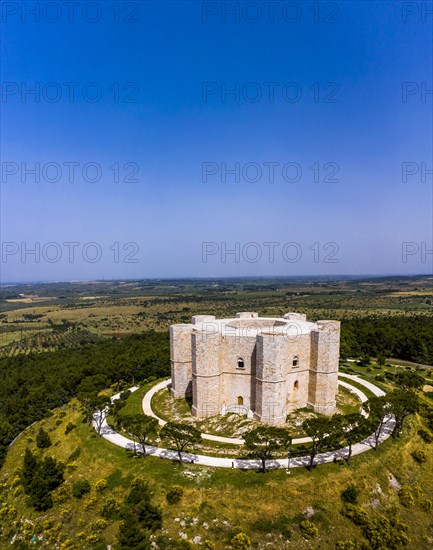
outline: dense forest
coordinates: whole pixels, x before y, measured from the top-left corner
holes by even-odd
[[[50,410],[66,403],[77,393],[77,389],[86,379],[102,389],[122,380],[132,383],[153,376],[159,377],[169,375],[169,334],[150,331],[145,333],[118,340],[111,340],[101,343],[47,353],[37,353],[4,359],[0,371],[0,465],[9,444],[15,436],[27,426],[44,417]]]
[[[380,355],[387,357],[392,357],[424,364],[433,365],[433,319],[424,316],[410,317],[397,316],[393,317],[362,318],[343,320],[341,331],[341,354],[342,358],[351,357],[356,357],[364,354],[376,357]]]

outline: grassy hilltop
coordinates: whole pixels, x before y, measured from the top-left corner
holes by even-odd
[[[120,519],[104,519],[104,508],[114,501],[119,506],[123,503],[135,478],[143,478],[150,483],[153,503],[162,510],[162,528],[151,535],[160,548],[188,548],[179,542],[184,535],[189,540],[212,541],[217,549],[227,548],[238,531],[248,534],[255,548],[313,548],[334,549],[338,543],[346,543],[340,548],[356,548],[367,541],[365,528],[356,524],[343,514],[345,503],[342,493],[353,485],[357,489],[357,504],[371,519],[382,518],[378,536],[385,537],[386,530],[396,521],[405,524],[396,528],[404,534],[406,548],[431,548],[433,543],[433,527],[431,519],[433,494],[433,460],[432,445],[425,442],[417,433],[424,421],[418,416],[411,418],[400,441],[389,440],[377,449],[353,458],[350,463],[322,465],[309,472],[304,469],[292,469],[289,476],[284,470],[261,474],[254,471],[230,470],[179,464],[153,457],[137,458],[100,438],[84,423],[77,402],[73,400],[27,430],[14,444],[8,454],[1,475],[1,514],[0,546],[6,548],[13,534],[17,533],[28,541],[34,536],[43,536],[38,545],[50,548],[80,549],[105,548],[108,543],[115,545]],[[19,480],[19,473],[26,448],[32,449],[39,456],[53,456],[65,464],[65,481],[54,493],[54,507],[43,513],[29,507]],[[35,439],[41,424],[52,439],[52,447],[42,450],[36,447]],[[74,482],[87,479],[91,490],[80,498],[73,497]],[[174,485],[184,489],[180,503],[169,504],[166,497]],[[413,450],[427,450],[427,462],[420,464],[412,456]],[[140,407],[139,399],[130,397],[129,413]],[[65,436],[65,427],[71,422],[75,427]],[[301,523],[308,519],[313,525]]]
[[[4,461],[0,474],[0,548],[97,549],[118,548],[119,528],[134,505],[143,507],[151,542],[162,548],[308,548],[350,550],[368,548],[433,548],[433,445],[424,434],[431,431],[433,342],[432,278],[426,277],[368,279],[259,279],[105,282],[15,286],[1,288],[2,365],[0,369],[0,463]],[[390,439],[376,450],[352,458],[349,463],[321,465],[311,470],[273,471],[268,474],[185,465],[151,457],[138,459],[99,437],[85,422],[78,398],[91,388],[106,395],[150,377],[169,376],[169,347],[167,330],[170,323],[188,321],[193,314],[211,313],[222,317],[249,310],[272,316],[295,310],[307,314],[308,319],[342,319],[342,371],[363,376],[386,390],[394,387],[397,373],[415,369],[425,380],[421,412],[409,417],[399,440]],[[53,507],[35,511],[24,492],[21,470],[27,448],[38,463],[51,456],[64,468],[64,482],[52,492]],[[139,413],[146,385],[128,398],[124,412]],[[35,441],[41,427],[48,433],[52,445],[40,449]],[[145,500],[132,504],[137,478],[149,484],[140,488]],[[9,443],[28,426],[25,430],[8,450]]]

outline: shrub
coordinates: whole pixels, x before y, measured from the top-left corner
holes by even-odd
[[[65,428],[65,435],[67,435],[77,426],[74,423],[70,422],[69,421]]]
[[[48,433],[41,427],[38,432],[36,438],[36,446],[41,449],[51,447],[52,443],[51,439]]]
[[[100,493],[104,491],[107,487],[108,483],[107,480],[104,479],[98,480],[95,485],[95,490]]]
[[[45,531],[52,529],[54,525],[53,520],[52,518],[47,518],[43,521],[42,528]]]
[[[9,512],[9,507],[7,506],[0,509],[0,519],[6,518],[8,516]]]
[[[58,503],[62,503],[66,501],[70,496],[70,489],[66,484],[62,484],[61,486],[57,488],[54,494],[55,502]]]
[[[101,516],[106,519],[118,519],[120,518],[121,506],[120,504],[117,500],[113,499],[109,499],[103,506],[101,512]]]
[[[433,442],[433,435],[429,430],[423,429],[419,429],[418,431],[418,435],[427,443],[429,443]]]
[[[81,498],[84,494],[89,493],[91,488],[90,483],[86,480],[78,480],[73,483],[72,490],[72,495],[77,498]]]
[[[421,464],[427,462],[427,455],[426,451],[419,449],[417,450],[416,450],[411,453],[414,460],[419,463]]]
[[[243,532],[243,528],[238,525],[234,525],[230,530],[227,535],[229,540],[233,539],[236,535]]]
[[[120,400],[122,401],[126,401],[129,397],[131,395],[131,391],[128,389],[123,391],[122,391],[119,397]]]
[[[318,529],[314,523],[308,520],[303,520],[299,525],[301,532],[301,533],[304,537],[308,539],[317,537],[318,535]]]
[[[12,505],[10,505],[8,511],[8,516],[11,518],[15,518],[17,515],[17,509]]]
[[[99,532],[105,530],[108,525],[107,521],[104,519],[96,519],[92,525],[91,526],[91,530],[94,532]]]
[[[183,494],[183,489],[182,487],[177,485],[173,485],[167,493],[166,495],[166,499],[169,504],[177,504],[181,501]]]
[[[412,489],[407,485],[403,485],[399,491],[398,494],[400,501],[401,504],[406,507],[409,507],[414,505],[415,501]]]
[[[359,490],[352,484],[342,491],[341,496],[342,500],[347,503],[356,504],[358,500]]]
[[[139,503],[143,500],[150,501],[152,494],[150,487],[147,481],[139,478],[135,478],[132,483],[130,490],[126,498],[125,503],[129,505],[135,505]]]
[[[207,550],[216,550],[216,546],[212,541],[206,540],[204,542],[204,548]]]
[[[68,472],[72,472],[77,469],[77,463],[74,461],[71,462],[67,464],[67,468]]]
[[[79,546],[77,546],[76,542],[70,539],[67,539],[63,541],[60,546],[60,550],[78,550],[79,548]]]
[[[90,509],[94,508],[98,501],[97,497],[95,496],[85,500],[83,505],[86,510],[90,510]]]
[[[376,515],[371,519],[365,510],[358,506],[348,503],[343,511],[344,515],[361,527],[363,532],[370,544],[369,548],[373,550],[382,550],[385,548],[394,548],[407,546],[409,540],[407,534],[408,530],[408,526],[400,521],[393,515],[389,517],[382,515]],[[336,547],[342,549],[345,547]]]
[[[93,545],[101,540],[99,535],[97,534],[91,534],[86,538],[86,542]]]
[[[251,540],[249,536],[246,534],[242,532],[240,532],[233,537],[231,541],[232,546],[237,549],[241,550],[245,550],[251,547]]]
[[[367,512],[359,506],[350,503],[345,506],[342,513],[347,517],[353,521],[357,525],[367,525],[369,520]]]
[[[359,358],[359,359],[357,363],[360,366],[366,366],[370,365],[371,361],[371,357],[369,355],[365,354]]]
[[[429,499],[424,499],[421,504],[421,508],[426,511],[430,511],[431,510],[433,506],[433,502]]]
[[[15,487],[21,484],[21,478],[18,476],[14,478],[11,483],[11,487]]]
[[[60,519],[64,522],[72,517],[72,510],[69,508],[64,508],[60,513]]]

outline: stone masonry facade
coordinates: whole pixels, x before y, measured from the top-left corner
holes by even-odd
[[[326,415],[333,414],[335,410],[338,378],[340,322],[329,320],[307,322],[305,314],[287,313],[281,318],[266,318],[252,312],[243,312],[230,319],[218,319],[209,315],[194,315],[191,324],[178,324],[170,326],[172,393],[173,398],[192,398],[192,413],[201,418],[232,412],[243,414],[270,425],[280,425],[285,423],[287,414],[296,409],[306,407]]]

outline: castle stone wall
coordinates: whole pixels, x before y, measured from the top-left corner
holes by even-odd
[[[272,424],[281,424],[285,422],[287,411],[287,366],[289,354],[289,342],[287,338],[280,338],[272,334],[262,334],[257,337],[257,360],[256,383],[256,399],[255,418],[265,423]]]
[[[171,376],[172,382],[171,393],[174,398],[184,398],[192,395],[192,356],[191,335],[193,324],[184,324],[182,325],[172,325],[170,328],[170,348],[171,370]]]
[[[243,406],[247,410],[253,410],[255,403],[255,396],[252,390],[252,382],[255,378],[256,370],[256,337],[239,335],[241,336],[227,336],[223,337],[221,345],[221,361],[222,387],[221,406],[232,410],[236,410],[238,406]],[[243,361],[244,367],[238,369],[238,361]]]
[[[221,375],[220,363],[221,335],[213,332],[205,333],[198,333],[192,332],[192,339],[193,360],[192,375],[193,403],[192,410],[193,414],[199,417],[203,417],[212,416],[220,412],[220,405],[221,393],[220,389]]]
[[[324,414],[332,414],[335,410],[335,399],[338,389],[339,344],[340,340],[340,323],[337,321],[317,321],[317,330],[312,331],[311,336],[311,364],[310,381],[308,405],[316,412]]]
[[[265,423],[276,425],[283,424],[288,413],[295,409],[307,406],[322,414],[332,414],[335,410],[335,400],[338,387],[338,372],[340,323],[336,321],[308,322],[303,314],[289,313],[282,318],[260,318],[256,312],[241,312],[233,319],[218,320],[213,316],[202,315],[194,316],[192,324],[174,325],[170,328],[171,348],[172,395],[176,398],[192,395],[192,413],[200,418],[230,411],[253,414],[255,418]]]

